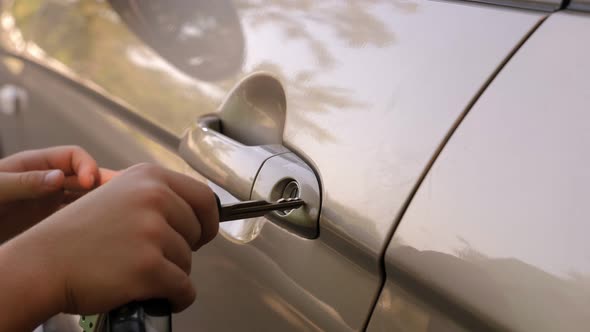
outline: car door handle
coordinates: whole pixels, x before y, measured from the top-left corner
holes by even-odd
[[[249,200],[255,178],[262,164],[270,157],[283,153],[290,152],[283,145],[275,145],[247,146],[221,133],[221,119],[215,115],[208,115],[199,119],[196,124],[186,132],[180,144],[179,153],[182,158],[197,171],[227,191],[240,200]]]
[[[285,113],[284,93],[279,81],[270,75],[258,73],[248,76],[233,89],[223,103],[218,113],[206,115],[197,120],[195,124],[185,132],[178,149],[179,155],[198,172],[240,200],[262,199],[271,202],[281,199],[300,198],[305,201],[305,205],[289,213],[274,213],[267,215],[269,219],[305,237],[312,238],[317,236],[321,200],[320,183],[314,170],[302,159],[282,144]]]

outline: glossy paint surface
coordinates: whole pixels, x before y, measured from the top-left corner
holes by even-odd
[[[370,325],[372,331],[384,330],[384,326],[398,326],[403,330],[422,324],[418,331],[443,330],[445,326],[462,326],[468,330],[557,331],[586,331],[590,323],[590,248],[589,235],[590,159],[590,118],[587,88],[590,84],[590,46],[579,42],[578,33],[590,29],[590,15],[563,12],[554,14],[546,20],[502,70],[465,118],[440,155],[407,210],[386,253],[388,281]]]
[[[238,221],[222,225],[222,235],[194,256],[194,280],[199,290],[199,301],[176,318],[175,325],[181,330],[362,330],[381,285],[379,261],[401,207],[442,139],[500,63],[539,20],[542,15],[508,8],[460,3],[425,1],[375,1],[363,2],[320,1],[287,3],[279,1],[193,2],[169,1],[155,12],[164,15],[131,32],[130,28],[108,4],[101,1],[29,1],[6,3],[0,22],[3,28],[2,43],[5,48],[73,80],[75,85],[56,78],[29,64],[21,74],[23,85],[38,96],[23,124],[28,133],[25,148],[77,142],[97,154],[103,163],[120,167],[144,160],[154,161],[204,180],[174,154],[175,146],[162,146],[159,134],[178,138],[201,115],[215,111],[231,88],[244,76],[262,69],[278,77],[286,94],[286,119],[282,143],[307,161],[317,172],[324,190],[319,238],[310,241],[261,218],[252,223]],[[101,118],[112,118],[106,99],[162,129],[145,136],[145,123],[129,121],[114,125]],[[214,38],[204,38],[198,48],[188,48],[184,41],[204,34],[206,26],[228,21],[225,38],[235,43],[216,43]],[[212,71],[204,71],[200,64],[215,60],[220,48],[230,55]],[[174,59],[162,47],[170,47],[170,40],[180,42]],[[249,227],[248,241],[236,236]],[[76,85],[87,87],[93,92],[80,94]],[[122,18],[132,10],[124,7]],[[243,51],[232,48],[243,43]]]
[[[15,25],[25,41],[23,51],[32,57],[61,60],[76,75],[95,84],[178,135],[194,121],[196,115],[215,110],[216,99],[202,92],[195,84],[205,84],[222,96],[240,75],[266,68],[282,80],[287,96],[287,114],[284,143],[314,162],[325,184],[327,213],[324,225],[345,238],[357,241],[362,249],[375,258],[384,245],[392,220],[413,184],[443,136],[477,91],[506,55],[539,19],[539,15],[502,8],[425,1],[396,3],[376,1],[368,6],[350,5],[330,1],[285,8],[276,16],[271,3],[249,2],[235,3],[247,45],[243,65],[225,84],[184,77],[185,81],[175,76],[177,69],[156,67],[158,56],[133,35],[106,4],[92,1],[72,2],[47,2],[28,15],[22,14],[33,1],[18,2],[13,8],[23,19],[14,18]],[[97,26],[85,26],[91,31],[68,31],[68,35],[51,37],[46,32],[49,24],[83,25],[80,15]],[[111,29],[104,59],[93,52],[93,29]],[[89,55],[74,57],[81,46],[65,43],[67,37],[90,45]],[[108,65],[128,74],[115,80],[108,78]],[[45,14],[62,11],[53,22],[45,22],[53,17]],[[176,8],[174,12],[196,10],[189,8]],[[364,216],[359,220],[357,213],[348,210],[359,211]],[[188,97],[176,96],[185,90]],[[349,179],[342,185],[342,177]]]
[[[590,11],[590,1],[586,0],[573,0],[568,7],[568,8],[582,11],[586,11],[586,12]]]

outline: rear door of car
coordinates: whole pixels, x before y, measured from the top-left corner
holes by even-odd
[[[281,180],[304,168],[311,172],[310,186],[301,188],[318,192],[319,227],[309,234],[280,218],[235,221],[221,225],[220,236],[193,256],[193,278],[198,289],[198,301],[174,320],[177,330],[363,330],[382,285],[381,257],[390,238],[397,217],[437,149],[499,67],[545,16],[541,13],[478,4],[426,1],[323,1],[286,3],[279,1],[166,1],[28,1],[4,2],[1,20],[4,63],[17,62],[19,85],[28,95],[28,106],[18,114],[25,140],[13,150],[61,144],[81,144],[109,167],[124,167],[140,161],[152,161],[208,182],[226,201],[256,195],[262,178]],[[204,115],[217,112],[221,126],[202,120]],[[2,137],[8,147],[11,137]]]
[[[590,83],[590,48],[586,40],[590,25],[589,12],[565,10],[550,15],[505,65],[474,105],[435,161],[403,216],[385,255],[387,279],[369,325],[369,331],[411,330],[420,331],[586,331],[590,322],[590,246],[588,240],[590,213],[587,202],[590,192],[588,165],[590,161],[590,101],[588,90]],[[573,1],[572,7],[584,9],[584,1]]]

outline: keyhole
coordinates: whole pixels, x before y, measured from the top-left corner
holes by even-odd
[[[299,186],[297,182],[295,181],[291,181],[287,183],[283,189],[280,200],[293,199],[299,198]],[[287,210],[283,211],[277,211],[277,213],[281,216],[287,216],[292,210]]]
[[[299,186],[296,181],[290,181],[285,187],[281,196],[286,199],[291,198],[299,198]]]

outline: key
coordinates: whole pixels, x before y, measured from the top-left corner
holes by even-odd
[[[262,200],[256,200],[232,203],[222,205],[217,195],[215,195],[217,202],[219,213],[220,222],[258,217],[263,216],[273,211],[286,211],[298,208],[304,205],[304,201],[299,198],[291,198],[281,199],[278,201],[273,203]]]

